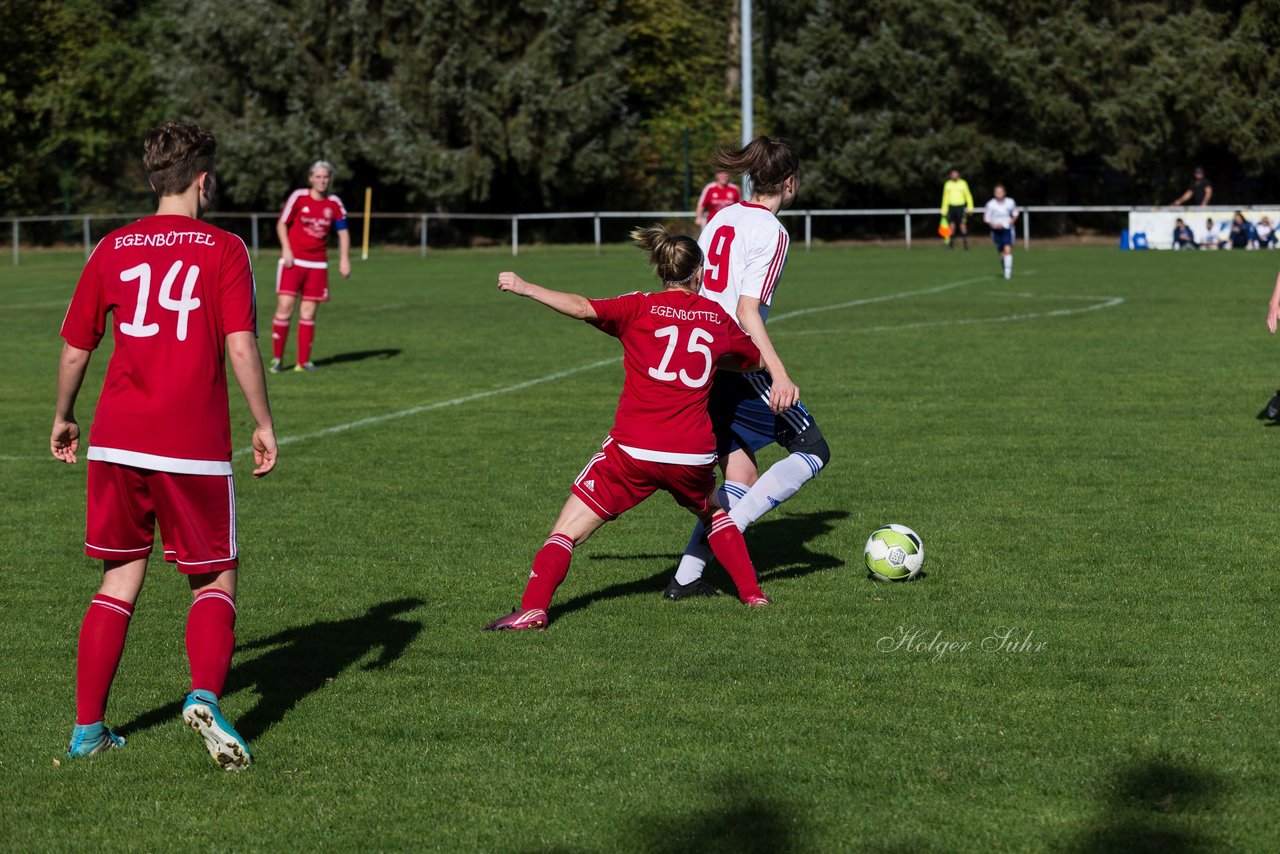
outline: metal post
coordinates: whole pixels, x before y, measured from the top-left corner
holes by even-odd
[[[1023,228],[1024,246],[1024,250],[1029,250],[1030,246],[1029,225],[1029,214],[1025,209],[1022,213]]]
[[[512,215],[511,226],[511,237],[512,253],[513,257],[518,256],[518,215]]]
[[[601,251],[601,219],[598,213],[594,217],[594,235],[595,251],[598,256]]]
[[[83,242],[85,259],[87,261],[91,252],[90,217],[86,215],[83,219]]]
[[[12,223],[12,237],[13,249],[12,251],[13,265],[17,267],[20,263],[19,234],[20,229],[18,219],[15,218]]]
[[[806,210],[805,215],[805,244],[806,252],[810,250],[811,246],[811,231],[812,219],[810,211]]]
[[[906,249],[910,251],[912,242],[912,232],[910,210],[904,212],[904,225]]]
[[[258,258],[260,253],[259,232],[259,216],[256,214],[251,214],[251,236],[253,255],[254,259]]]
[[[426,214],[422,214],[420,218],[421,233],[420,244],[420,251],[421,257],[426,258],[428,250],[428,218]]]
[[[752,6],[751,0],[741,0],[740,13],[740,83],[742,118],[742,146],[744,147],[754,138],[753,93]],[[743,184],[742,193],[744,199],[751,199],[752,191],[750,176],[743,174],[742,179]]]

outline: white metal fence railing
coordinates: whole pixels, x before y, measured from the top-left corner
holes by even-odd
[[[412,224],[417,235],[420,254],[425,258],[428,252],[428,235],[431,222],[474,221],[510,223],[510,244],[513,256],[519,253],[521,222],[580,220],[591,220],[595,250],[599,253],[602,242],[602,220],[631,219],[638,224],[656,219],[693,219],[693,211],[621,211],[491,214],[425,212],[373,213],[370,221],[400,221]],[[806,251],[813,245],[813,220],[825,218],[902,217],[902,227],[896,232],[902,235],[907,249],[911,249],[913,238],[912,217],[939,217],[938,208],[923,208],[786,210],[781,215],[789,219],[803,218],[804,242]],[[143,217],[146,213],[17,217],[0,217],[0,229],[7,222],[10,227],[13,265],[20,264],[23,226],[41,223],[79,225],[85,256],[92,250],[95,224],[124,223]],[[1024,247],[1030,249],[1032,216],[1045,214],[1114,214],[1170,210],[1166,207],[1136,206],[1029,206],[1021,208],[1020,220]],[[248,242],[255,258],[260,254],[263,222],[273,237],[277,214],[272,212],[225,213],[212,211],[205,218],[214,222],[230,220],[247,223]],[[1247,207],[1217,206],[1183,209],[1191,213],[1230,215],[1236,211],[1277,207],[1273,205],[1252,205]],[[363,213],[351,212],[348,219],[362,221]]]

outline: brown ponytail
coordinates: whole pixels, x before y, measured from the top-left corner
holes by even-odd
[[[750,175],[755,193],[771,196],[779,194],[785,181],[799,171],[799,157],[789,141],[779,137],[762,136],[756,138],[743,148],[735,151],[724,149],[717,150],[713,162],[717,169],[727,171],[734,176],[745,174]]]
[[[635,245],[649,253],[649,260],[659,278],[667,285],[685,285],[690,283],[702,264],[702,253],[696,242],[688,236],[670,234],[661,224],[645,228],[637,228],[631,231],[630,236]]]

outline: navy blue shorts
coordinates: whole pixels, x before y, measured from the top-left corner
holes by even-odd
[[[991,237],[997,249],[1003,250],[1004,246],[1012,247],[1015,239],[1014,228],[991,228]]]
[[[775,442],[784,447],[790,444],[795,437],[814,424],[814,420],[803,404],[798,402],[782,414],[776,416],[768,407],[771,378],[766,370],[745,374],[727,371],[717,373],[711,393],[709,407],[717,442],[717,452],[722,458],[739,448],[753,452]]]

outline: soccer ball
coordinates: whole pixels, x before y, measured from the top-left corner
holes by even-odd
[[[904,581],[916,577],[921,571],[924,561],[924,548],[920,538],[913,530],[901,525],[889,524],[875,530],[867,540],[864,551],[865,563],[872,577],[884,581]]]

